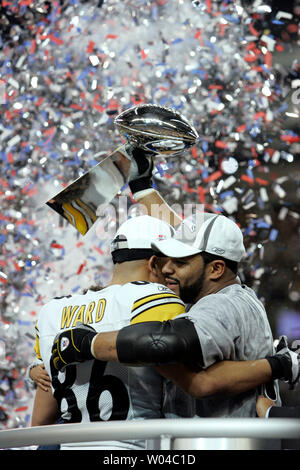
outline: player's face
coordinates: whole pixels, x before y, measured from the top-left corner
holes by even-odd
[[[197,254],[186,258],[164,258],[165,262],[161,269],[162,273],[164,276],[164,284],[172,290],[186,303],[194,303],[200,297],[205,279],[205,266],[201,255]]]

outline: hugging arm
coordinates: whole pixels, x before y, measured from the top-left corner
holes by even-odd
[[[170,379],[190,394],[198,398],[219,393],[233,395],[252,389],[273,379],[292,380],[300,366],[294,363],[294,376],[291,376],[292,367],[291,362],[292,352],[286,349],[284,353],[278,353],[271,357],[250,361],[224,361],[216,363],[202,371],[203,364],[202,351],[198,336],[192,322],[184,318],[161,322],[147,322],[128,326],[119,331],[103,333],[97,333],[93,328],[84,326],[66,330],[58,335],[54,343],[52,354],[52,359],[55,367],[60,370],[69,364],[94,359],[106,361],[116,361],[129,365],[147,365],[158,366],[161,374]],[[64,345],[68,337],[68,347],[60,349],[61,341]]]

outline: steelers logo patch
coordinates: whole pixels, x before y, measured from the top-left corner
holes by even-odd
[[[68,347],[69,343],[69,339],[66,337],[62,337],[61,339],[60,346],[60,350],[63,351]]]

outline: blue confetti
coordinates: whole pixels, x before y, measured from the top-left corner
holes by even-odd
[[[234,192],[232,191],[224,191],[226,192],[222,192],[220,195],[220,199],[222,200],[225,199],[225,198],[230,196],[231,198],[234,194]]]
[[[269,224],[263,220],[260,219],[256,221],[256,224],[257,228],[266,228],[266,229],[270,228],[270,224]]]
[[[274,229],[272,229],[270,233],[269,238],[271,241],[275,241],[277,238],[278,234],[278,230]]]
[[[177,44],[183,42],[183,39],[181,38],[176,38],[175,40],[171,41],[171,45]]]
[[[238,24],[240,23],[240,18],[235,17],[231,15],[226,14],[222,16],[225,17],[223,18],[230,22]]]
[[[76,292],[82,287],[79,285],[75,287],[72,289],[72,292]]]

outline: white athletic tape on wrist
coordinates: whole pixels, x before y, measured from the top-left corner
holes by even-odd
[[[155,192],[158,192],[153,188],[147,188],[147,189],[139,191],[133,194],[135,201],[137,201]]]
[[[96,360],[96,357],[94,351],[94,343],[98,335],[98,334],[94,336],[91,343],[91,353]]]
[[[115,152],[118,152],[125,156],[125,157],[131,161],[132,159],[132,157],[128,152],[126,148],[127,147],[128,149],[128,144],[124,144],[122,145],[115,150]]]

